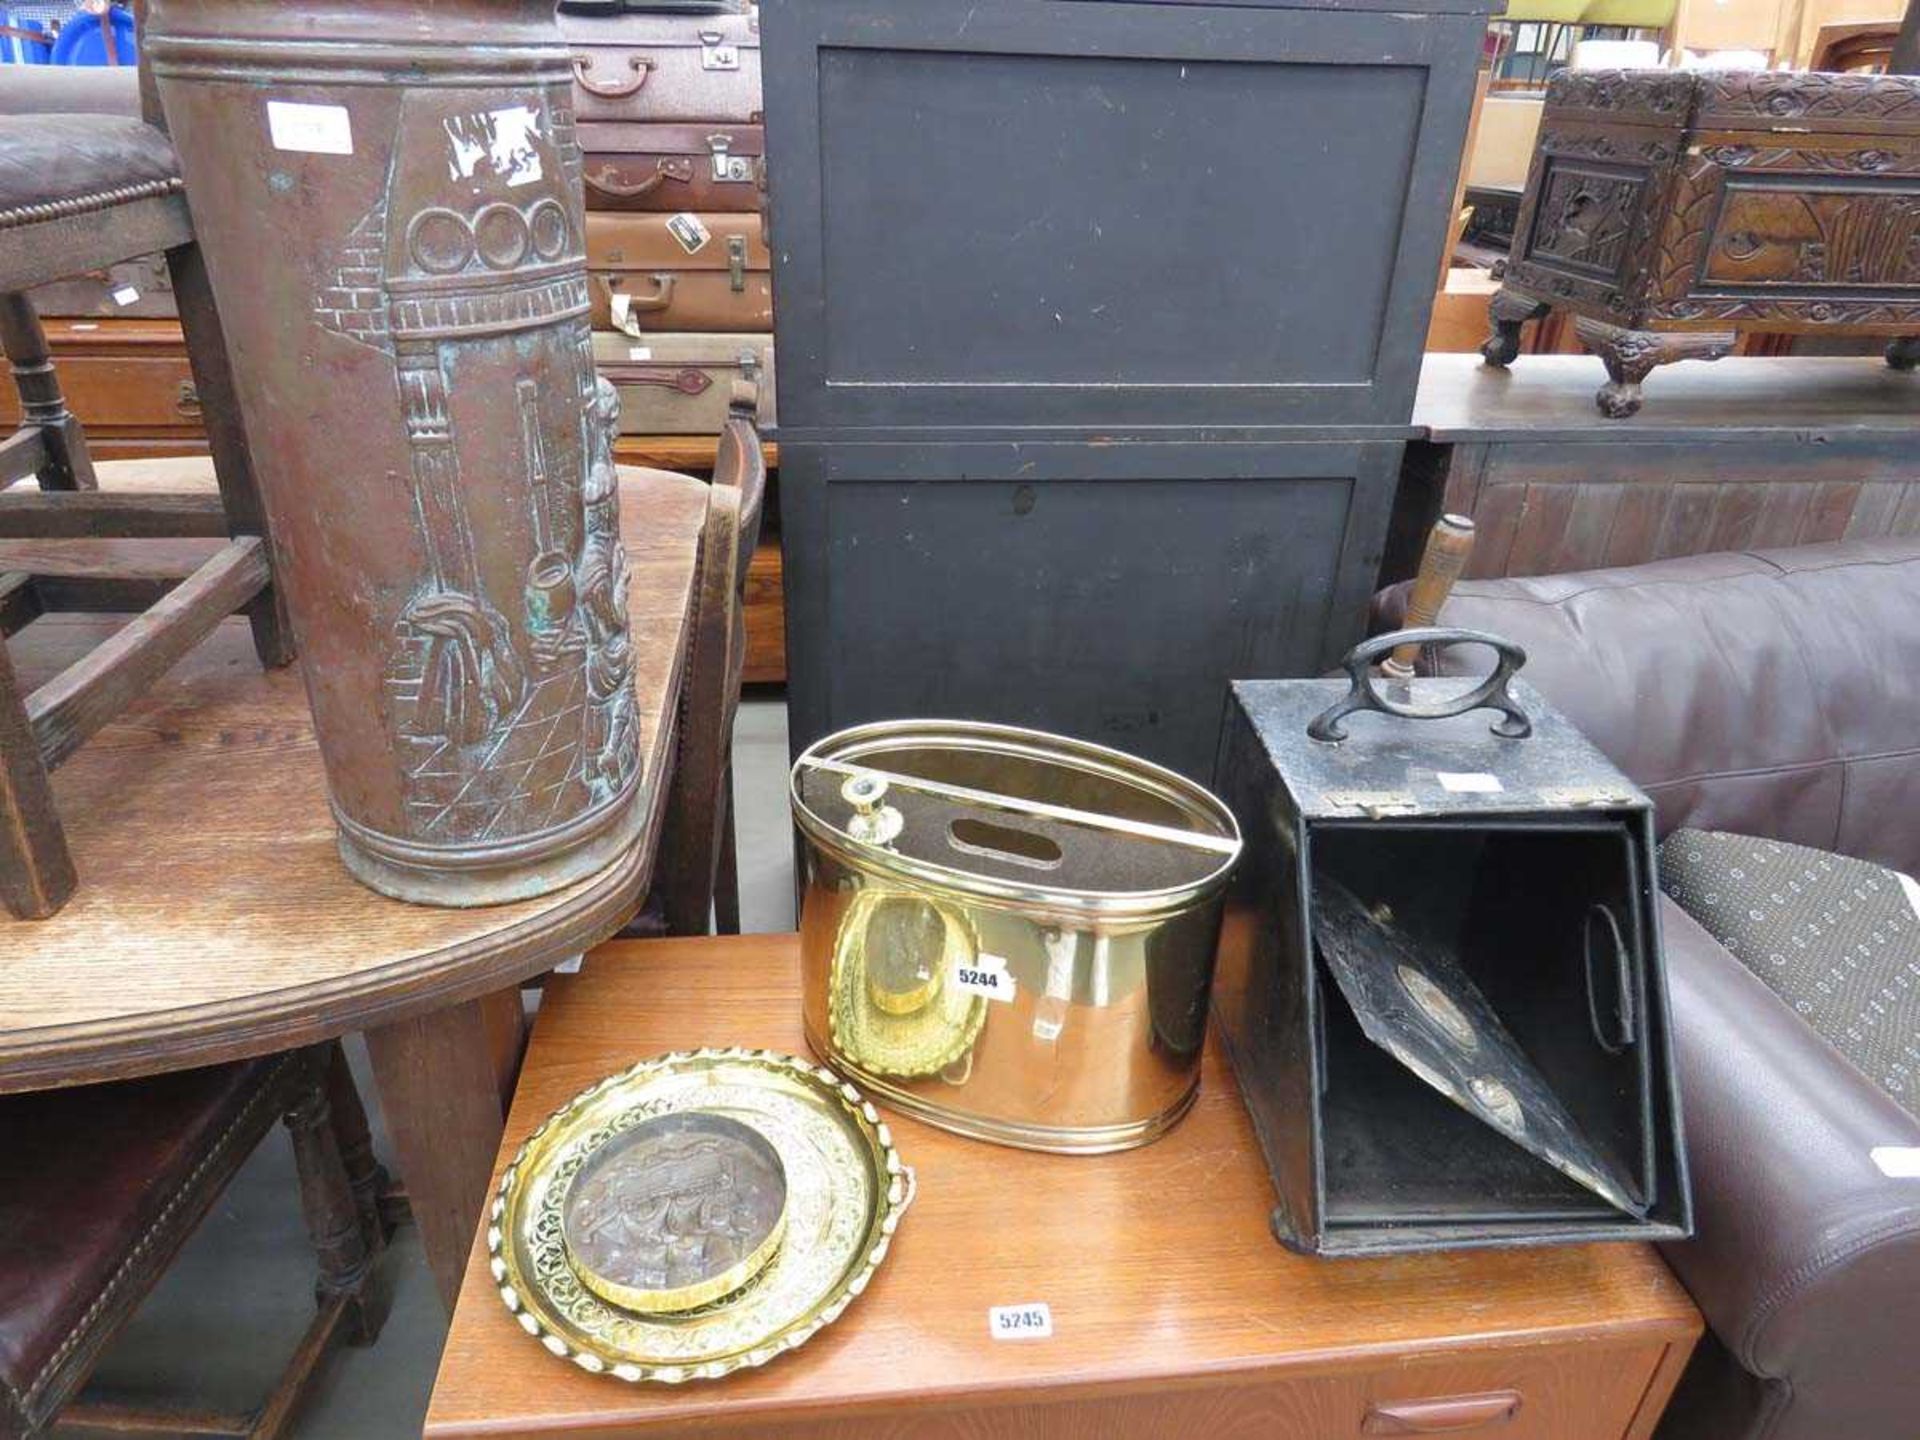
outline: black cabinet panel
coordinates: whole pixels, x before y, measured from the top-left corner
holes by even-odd
[[[953,716],[1035,726],[1117,746],[1204,779],[1210,774],[1230,678],[1318,674],[1356,637],[1377,561],[1378,507],[1401,446],[1280,445],[974,446],[787,446],[782,453],[783,534],[789,582],[790,703],[795,747],[843,725],[899,716]]]
[[[1082,426],[1400,425],[1407,421],[1448,218],[1486,7],[1407,4],[1390,11],[1332,6],[1145,4],[1121,0],[787,0],[764,11],[768,159],[783,420],[802,430],[971,426],[996,432]]]

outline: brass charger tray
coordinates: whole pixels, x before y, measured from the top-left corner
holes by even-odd
[[[588,1371],[634,1382],[674,1383],[715,1378],[761,1364],[801,1344],[840,1315],[882,1262],[914,1184],[874,1107],[831,1072],[797,1057],[759,1050],[708,1049],[660,1056],[599,1082],[556,1111],[523,1144],[502,1178],[487,1229],[491,1272],[509,1312],[549,1350]],[[786,1236],[772,1259],[736,1294],[680,1314],[647,1316],[610,1305],[582,1284],[567,1255],[562,1218],[570,1185],[605,1143],[653,1116],[694,1110],[724,1115],[754,1127],[773,1144],[787,1175]]]

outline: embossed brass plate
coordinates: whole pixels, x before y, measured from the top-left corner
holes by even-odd
[[[785,1233],[787,1193],[785,1169],[772,1142],[748,1123],[705,1111],[678,1111],[645,1120],[599,1146],[575,1176],[562,1207],[562,1239],[574,1271],[587,1288],[618,1307],[645,1314],[676,1314],[722,1299],[742,1288],[772,1260]]]
[[[634,1382],[710,1379],[765,1362],[801,1344],[840,1315],[882,1261],[914,1187],[883,1121],[854,1088],[803,1058],[731,1048],[676,1053],[649,1060],[593,1086],[560,1109],[527,1139],[503,1178],[488,1224],[491,1271],[510,1313],[551,1351],[587,1370]],[[776,1188],[785,1193],[774,1219]]]

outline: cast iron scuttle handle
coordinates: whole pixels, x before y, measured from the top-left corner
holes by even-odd
[[[1369,639],[1351,649],[1341,665],[1349,673],[1351,690],[1309,724],[1308,735],[1319,742],[1337,743],[1345,738],[1344,717],[1359,711],[1374,711],[1408,719],[1445,719],[1485,707],[1500,711],[1504,717],[1492,726],[1493,733],[1505,738],[1522,739],[1531,733],[1531,722],[1508,691],[1508,682],[1526,662],[1526,652],[1517,644],[1486,632],[1446,627],[1405,629]],[[1466,643],[1483,644],[1493,649],[1499,658],[1493,671],[1476,687],[1446,701],[1428,704],[1391,700],[1376,688],[1371,666],[1401,646],[1448,645]]]

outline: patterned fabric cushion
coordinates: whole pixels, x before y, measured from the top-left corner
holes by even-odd
[[[1843,1055],[1910,1112],[1920,1117],[1920,883],[1870,862],[1802,846],[1714,831],[1679,829],[1669,836],[1658,853],[1662,888]]]

